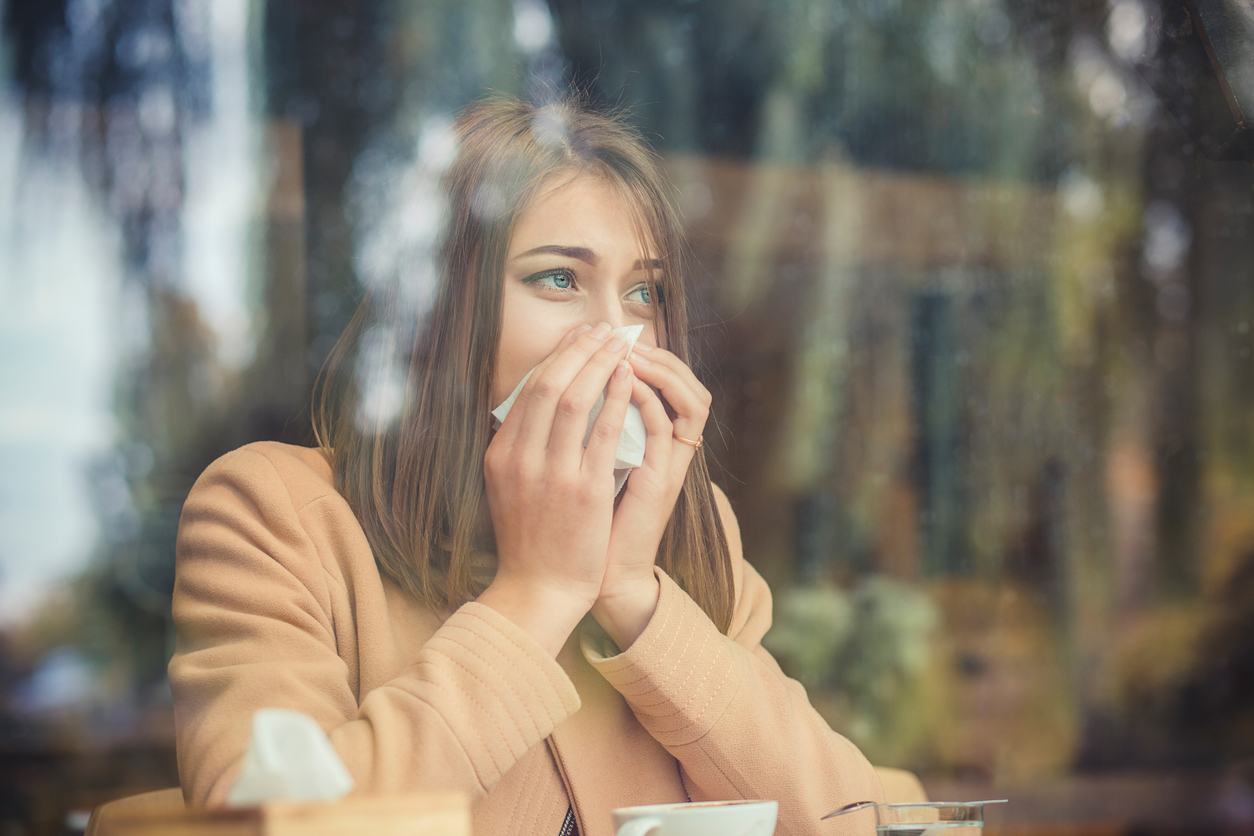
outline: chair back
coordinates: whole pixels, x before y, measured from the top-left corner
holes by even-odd
[[[136,814],[155,814],[178,813],[186,807],[180,787],[175,787],[145,793],[115,800],[96,807],[90,818],[85,831],[85,836],[114,836],[120,832],[119,822],[131,818]]]

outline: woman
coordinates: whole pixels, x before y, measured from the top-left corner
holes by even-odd
[[[742,556],[736,520],[726,499],[710,482],[700,446],[711,397],[688,367],[682,236],[655,160],[638,135],[615,119],[566,104],[541,108],[499,99],[470,107],[457,122],[458,153],[444,180],[448,207],[440,290],[423,328],[405,322],[404,306],[365,304],[338,350],[318,396],[320,450],[259,443],[227,455],[208,469],[188,497],[180,527],[174,613],[180,643],[171,664],[181,785],[192,804],[221,804],[241,763],[255,709],[281,706],[306,712],[324,728],[362,793],[457,789],[472,795],[476,833],[608,834],[611,808],[637,804],[760,796],[780,801],[780,833],[834,832],[819,816],[848,802],[883,798],[877,775],[853,745],[831,731],[758,642],[770,625],[770,591]],[[394,333],[411,331],[405,404],[397,417],[371,422],[362,409],[351,353],[364,333]],[[616,498],[613,468],[617,441],[630,401],[637,403],[647,431],[644,459]],[[512,409],[495,432],[489,414],[533,370]],[[610,329],[640,324],[644,332],[632,354]],[[593,404],[604,391],[604,404],[584,444]]]

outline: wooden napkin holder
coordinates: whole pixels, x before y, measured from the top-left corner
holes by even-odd
[[[334,836],[362,834],[373,836],[471,836],[470,804],[465,794],[449,792],[410,795],[348,798],[335,802],[311,802],[277,801],[250,807],[207,810],[173,807],[121,810],[109,817],[108,824],[98,832],[122,836],[304,836]]]

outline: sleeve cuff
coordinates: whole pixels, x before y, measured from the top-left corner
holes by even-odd
[[[737,671],[742,663],[730,646],[730,642],[697,605],[663,570],[654,568],[661,587],[657,608],[647,627],[627,651],[620,652],[600,629],[584,629],[580,645],[587,660],[625,699],[642,724],[664,746],[681,746],[698,740],[712,728],[734,699],[745,674]]]
[[[580,699],[575,686],[560,665],[533,639],[507,618],[486,605],[470,602],[459,608],[441,627],[423,649],[423,653],[444,656],[447,663],[436,667],[451,673],[453,690],[475,695],[481,711],[498,718],[494,725],[504,744],[517,755],[549,735],[557,725],[579,710]],[[470,741],[463,741],[469,750],[474,748]],[[476,737],[483,734],[483,729],[475,729]]]

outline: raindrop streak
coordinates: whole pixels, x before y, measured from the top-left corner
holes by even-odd
[[[1145,212],[1144,219],[1146,233],[1144,248],[1145,261],[1150,268],[1152,277],[1158,279],[1181,266],[1192,241],[1192,231],[1175,204],[1165,200],[1158,200],[1151,204]]]
[[[514,39],[519,48],[530,55],[540,52],[551,43],[553,34],[553,24],[547,4],[539,0],[515,0],[513,5],[515,22]]]

